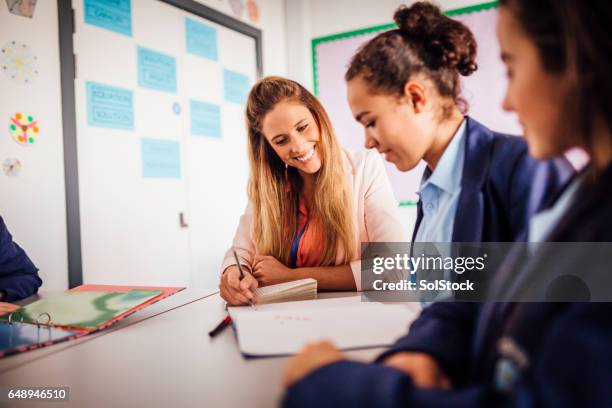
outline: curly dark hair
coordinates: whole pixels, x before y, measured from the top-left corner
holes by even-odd
[[[402,95],[407,81],[414,75],[420,73],[425,75],[432,80],[440,96],[452,98],[455,104],[463,111],[467,111],[467,103],[460,96],[461,90],[460,75],[467,76],[472,74],[477,68],[476,60],[477,44],[473,35],[467,26],[442,14],[438,7],[428,2],[418,2],[408,7],[402,5],[394,12],[394,20],[399,27],[380,34],[362,46],[352,58],[345,76],[346,82],[360,75],[372,91],[376,93]]]

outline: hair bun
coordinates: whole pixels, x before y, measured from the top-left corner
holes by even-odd
[[[394,20],[400,31],[411,44],[415,46],[416,50],[421,56],[427,67],[434,70],[442,68],[456,69],[463,76],[471,75],[477,69],[476,58],[476,42],[472,33],[467,26],[442,14],[441,10],[434,4],[427,2],[418,2],[408,7],[403,5],[398,8],[394,14]]]
[[[422,2],[417,2],[411,6],[401,5],[394,14],[394,21],[402,32],[413,39],[426,40],[434,34],[435,27],[439,19],[443,16],[438,7],[430,3]]]

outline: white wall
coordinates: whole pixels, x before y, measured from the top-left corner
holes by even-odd
[[[68,282],[67,248],[61,103],[57,2],[50,0],[38,0],[33,19],[9,14],[5,1],[0,1],[0,46],[11,40],[22,41],[32,47],[38,57],[40,72],[36,81],[29,85],[16,85],[0,72],[0,152],[0,166],[6,158],[18,158],[23,166],[20,177],[8,178],[0,169],[0,212],[17,242],[24,248],[39,268],[43,282],[43,290],[62,290],[67,288]],[[259,8],[259,21],[254,23],[249,20],[244,0],[245,8],[241,20],[262,30],[264,75],[287,75],[287,67],[284,0],[257,0]],[[11,139],[7,131],[10,116],[19,111],[32,114],[40,123],[40,137],[34,146],[21,147]],[[198,0],[203,4],[236,18],[228,2],[224,0]]]
[[[253,22],[249,19],[246,7],[246,0],[242,0],[245,5],[242,16],[237,16],[232,10],[228,1],[224,0],[195,0],[200,3],[243,21],[262,30],[263,66],[264,75],[274,75],[287,76],[286,40],[285,25],[285,7],[284,0],[256,0],[260,11],[258,22]]]
[[[414,1],[386,0],[285,0],[288,28],[287,33],[288,63],[288,76],[301,83],[309,89],[313,90],[311,52],[311,39],[328,35],[391,23],[394,11],[402,4],[410,4]],[[439,0],[435,2],[444,10],[449,10],[485,3],[489,0]]]
[[[13,40],[27,44],[37,57],[39,75],[30,84],[14,83],[5,75],[0,72],[0,165],[8,158],[16,158],[23,164],[19,177],[8,177],[0,170],[0,214],[4,219],[16,242],[25,249],[29,256],[38,267],[46,289],[56,290],[67,288],[67,252],[62,129],[57,5],[55,1],[39,1],[32,19],[15,15],[8,12],[5,1],[0,4],[0,47]],[[9,120],[17,111],[32,115],[39,125],[39,137],[32,146],[21,146],[11,139],[8,130]]]

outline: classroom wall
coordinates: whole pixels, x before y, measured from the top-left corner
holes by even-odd
[[[18,159],[22,165],[18,175],[9,177],[0,169],[0,214],[4,219],[16,242],[25,249],[34,262],[40,269],[40,274],[45,282],[45,288],[52,290],[65,289],[68,283],[67,269],[66,212],[65,207],[63,151],[57,6],[56,1],[39,1],[32,19],[9,13],[7,2],[1,1],[0,6],[0,47],[11,46],[11,41],[26,45],[36,60],[25,62],[18,55],[11,65],[15,73],[21,70],[17,67],[23,62],[25,67],[35,67],[36,72],[28,83],[17,81],[0,71],[0,166],[8,159]],[[33,143],[19,144],[11,136],[9,126],[16,113],[30,114],[40,130]]]
[[[287,34],[288,75],[311,90],[313,89],[312,74],[311,39],[318,37],[385,24],[391,23],[394,11],[402,4],[411,4],[415,1],[387,0],[333,0],[285,0],[288,27]],[[437,0],[436,2],[444,11],[489,2],[486,0]]]
[[[38,75],[30,84],[16,84],[5,75],[0,74],[0,122],[4,123],[0,137],[0,166],[8,159],[18,159],[22,165],[19,175],[11,178],[0,171],[0,211],[18,243],[23,246],[41,270],[45,290],[61,290],[67,288],[67,249],[60,81],[60,74],[57,7],[57,1],[38,1],[33,19],[10,14],[3,0],[0,4],[0,46],[14,40],[26,43],[37,57]],[[399,0],[256,0],[259,10],[259,21],[254,22],[249,19],[246,0],[242,1],[242,12],[235,10],[239,1],[221,0],[196,0],[206,5],[261,29],[263,40],[263,75],[280,75],[296,79],[312,90],[312,65],[310,41],[315,37],[391,22],[392,14],[399,4]],[[7,130],[12,116],[18,112],[30,114],[39,122],[40,134],[33,146],[22,146],[12,140]],[[445,0],[440,3],[445,10],[481,2],[466,0]],[[412,229],[414,208],[402,208],[403,220],[407,229]]]
[[[0,134],[0,212],[17,242],[25,249],[39,268],[43,282],[43,290],[62,290],[68,287],[68,278],[66,222],[61,104],[57,1],[42,0],[38,2],[32,19],[9,13],[6,1],[0,2],[0,46],[14,39],[26,43],[37,57],[39,72],[36,79],[29,84],[16,84],[0,72],[0,120],[2,124]],[[240,16],[233,11],[229,0],[197,0],[201,3],[261,29],[263,44],[263,70],[265,75],[287,75],[284,0],[256,0],[259,10],[259,22],[252,22],[249,18],[245,0],[243,10]],[[17,112],[31,113],[40,125],[39,137],[32,146],[21,146],[12,140],[7,130],[10,119]],[[18,177],[6,177],[1,167],[5,160],[17,158],[23,164]],[[234,225],[227,228],[235,229]]]
[[[284,0],[256,0],[255,2],[259,8],[259,22],[254,22],[249,19],[246,4],[247,0],[236,1],[222,0],[195,0],[200,3],[243,21],[262,30],[264,75],[287,75],[286,36],[285,11],[285,4]],[[231,4],[243,3],[242,14],[236,14],[233,10]]]

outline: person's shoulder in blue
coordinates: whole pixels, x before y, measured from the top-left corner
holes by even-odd
[[[612,326],[610,322],[612,303],[589,301],[589,291],[579,292],[580,296],[548,302],[490,302],[481,304],[437,303],[425,309],[422,316],[413,323],[408,334],[373,364],[348,361],[330,344],[312,344],[292,359],[285,373],[284,382],[288,388],[282,403],[288,407],[334,406],[425,407],[437,406],[452,407],[572,407],[576,406],[609,407],[612,403]],[[608,38],[599,34],[612,25],[612,9],[604,6],[594,13],[593,4],[561,0],[538,2],[526,0],[501,0],[498,33],[503,59],[511,73],[504,107],[517,113],[524,126],[530,154],[539,160],[555,157],[572,147],[582,147],[593,160],[586,173],[572,179],[529,224],[537,227],[531,237],[546,241],[566,243],[567,253],[552,254],[539,248],[522,263],[510,257],[503,262],[490,287],[491,293],[506,293],[510,278],[517,293],[529,288],[543,275],[542,263],[554,266],[553,271],[561,276],[587,277],[594,272],[583,265],[586,248],[612,243],[612,110],[612,90],[607,68],[611,65],[612,52],[600,52],[609,49]],[[430,6],[417,3],[399,15],[412,21],[425,21],[429,26],[453,28],[453,24]],[[603,287],[609,274],[609,265],[604,258],[595,264],[599,286],[591,293],[610,294],[610,288]],[[541,20],[541,10],[546,10],[553,19]],[[409,15],[417,11],[427,13],[420,16]]]
[[[12,237],[2,217],[0,217],[0,300],[9,302],[22,299],[36,293],[42,282],[38,274],[38,269],[19,245],[13,241]]]

